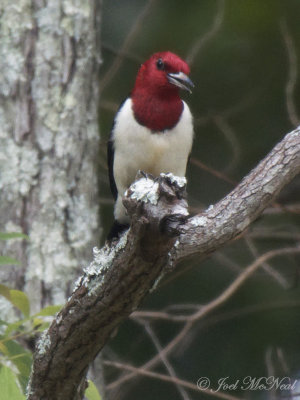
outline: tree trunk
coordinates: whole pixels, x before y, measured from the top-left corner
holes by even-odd
[[[43,305],[64,303],[71,290],[70,285],[88,259],[91,247],[97,243],[99,236],[97,173],[96,161],[98,156],[99,138],[97,118],[99,52],[100,2],[95,0],[88,1],[56,0],[2,0],[0,6],[0,157],[0,177],[1,231],[21,231],[29,235],[30,240],[6,245],[6,251],[23,262],[22,267],[6,268],[1,272],[1,281],[25,291],[30,296],[32,312],[38,311]]]

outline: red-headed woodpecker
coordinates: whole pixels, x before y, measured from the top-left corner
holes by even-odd
[[[139,69],[134,87],[130,96],[122,104],[115,117],[113,127],[108,144],[108,162],[110,185],[112,193],[116,202],[114,210],[115,223],[108,237],[110,239],[117,236],[121,231],[128,227],[129,221],[125,208],[122,203],[122,195],[134,180],[139,170],[157,177],[162,173],[172,173],[177,176],[185,176],[188,158],[191,151],[193,138],[193,129],[192,116],[188,106],[179,96],[179,88],[190,91],[194,85],[188,76],[190,69],[186,62],[171,52],[159,52],[151,56]]]

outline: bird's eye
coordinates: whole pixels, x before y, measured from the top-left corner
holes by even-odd
[[[158,60],[156,64],[157,66],[157,69],[162,70],[164,69],[164,63],[162,59],[161,58],[159,59]]]

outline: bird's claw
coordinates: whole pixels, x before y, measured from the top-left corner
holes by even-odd
[[[160,231],[170,237],[174,237],[179,235],[181,232],[181,225],[184,225],[189,217],[188,215],[176,214],[170,214],[172,215],[167,215],[161,220],[160,225]]]
[[[153,174],[147,173],[144,171],[140,170],[141,175],[145,178],[147,179],[151,179],[151,180],[155,181],[158,179],[156,178],[152,175]]]

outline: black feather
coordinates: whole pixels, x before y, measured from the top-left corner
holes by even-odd
[[[125,230],[129,229],[129,224],[122,224],[117,221],[114,221],[109,233],[107,236],[107,240],[110,241],[117,238],[121,236],[121,235]]]
[[[114,142],[112,138],[111,139],[112,134],[111,133],[110,138],[107,144],[107,154],[108,170],[110,186],[111,191],[114,198],[115,201],[117,198],[118,193],[114,177],[113,169],[114,159]]]
[[[113,166],[114,164],[114,151],[115,153],[114,146],[114,142],[113,135],[116,118],[121,108],[127,99],[127,98],[122,101],[122,102],[116,114],[111,131],[109,139],[107,143],[107,158],[108,170],[110,186],[111,192],[113,196],[114,200],[116,200],[118,195],[118,193],[115,181],[114,174]]]

